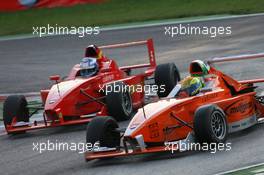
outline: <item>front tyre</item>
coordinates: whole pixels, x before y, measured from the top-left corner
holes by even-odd
[[[25,122],[29,122],[29,109],[27,108],[27,104],[28,104],[26,99],[25,96],[21,95],[10,95],[12,96],[8,96],[4,103],[3,108],[3,116],[4,124],[7,125],[11,125],[12,121],[15,117],[18,122],[22,121]]]
[[[100,143],[100,147],[107,147],[112,148],[120,146],[120,133],[115,130],[118,128],[118,124],[117,123],[113,118],[109,117],[95,117],[89,124],[88,122],[86,133],[86,143],[90,143],[94,145],[97,141],[98,142]]]

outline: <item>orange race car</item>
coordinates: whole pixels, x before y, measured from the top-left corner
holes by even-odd
[[[254,84],[264,82],[264,79],[258,79],[237,81],[213,67],[213,63],[250,59],[264,58],[264,54],[247,55],[219,58],[213,59],[206,64],[197,60],[192,62],[190,66],[190,74],[196,78],[186,78],[191,81],[187,89],[184,80],[175,86],[168,96],[157,101],[146,105],[138,110],[131,122],[125,130],[120,129],[116,121],[112,117],[95,118],[88,124],[87,129],[86,142],[94,145],[93,149],[85,153],[85,159],[88,160],[141,154],[157,152],[164,152],[174,150],[179,150],[179,142],[192,143],[224,143],[229,133],[240,131],[255,125],[263,121],[264,117],[264,96],[258,96],[255,90]],[[162,84],[163,80],[159,75],[155,76],[156,82]],[[162,71],[162,66],[157,66],[156,72]]]

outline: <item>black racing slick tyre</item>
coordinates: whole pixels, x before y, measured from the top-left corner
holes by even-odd
[[[106,102],[107,108],[107,109],[110,115],[110,116],[114,117],[117,121],[122,121],[130,119],[133,111],[133,107],[131,95],[128,88],[126,86],[123,82],[115,82],[107,86]]]
[[[112,148],[120,146],[120,133],[115,130],[118,128],[118,125],[116,121],[111,117],[95,117],[89,124],[88,122],[86,133],[86,143],[90,143],[94,145],[95,143],[99,141],[100,145],[100,147],[107,147]]]
[[[27,107],[27,101],[25,97],[26,96],[20,95],[10,95],[12,96],[8,96],[4,103],[3,108],[3,117],[4,123],[5,125],[9,125],[11,124],[14,117],[16,117],[17,121],[29,122],[29,110]]]
[[[157,66],[154,75],[155,83],[158,87],[158,90],[157,95],[160,97],[166,97],[177,84],[180,80],[180,74],[178,70],[178,69],[174,63],[165,63],[167,64],[162,64]]]
[[[200,143],[224,143],[226,140],[228,133],[228,127],[226,117],[223,111],[218,107],[214,105],[207,105],[201,107],[196,110],[194,118],[194,129],[195,135],[197,139]]]

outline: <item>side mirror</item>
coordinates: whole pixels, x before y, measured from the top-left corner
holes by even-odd
[[[50,76],[49,79],[52,81],[56,81],[57,83],[60,79],[60,76],[58,75],[52,75],[54,76]]]

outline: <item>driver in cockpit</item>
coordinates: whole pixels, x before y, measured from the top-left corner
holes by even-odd
[[[180,82],[181,86],[181,91],[180,89],[179,96],[182,97],[187,97],[197,95],[204,86],[205,88],[205,78],[209,73],[210,67],[202,61],[200,60],[195,60],[191,62],[189,70],[190,74],[191,75],[185,78]]]

